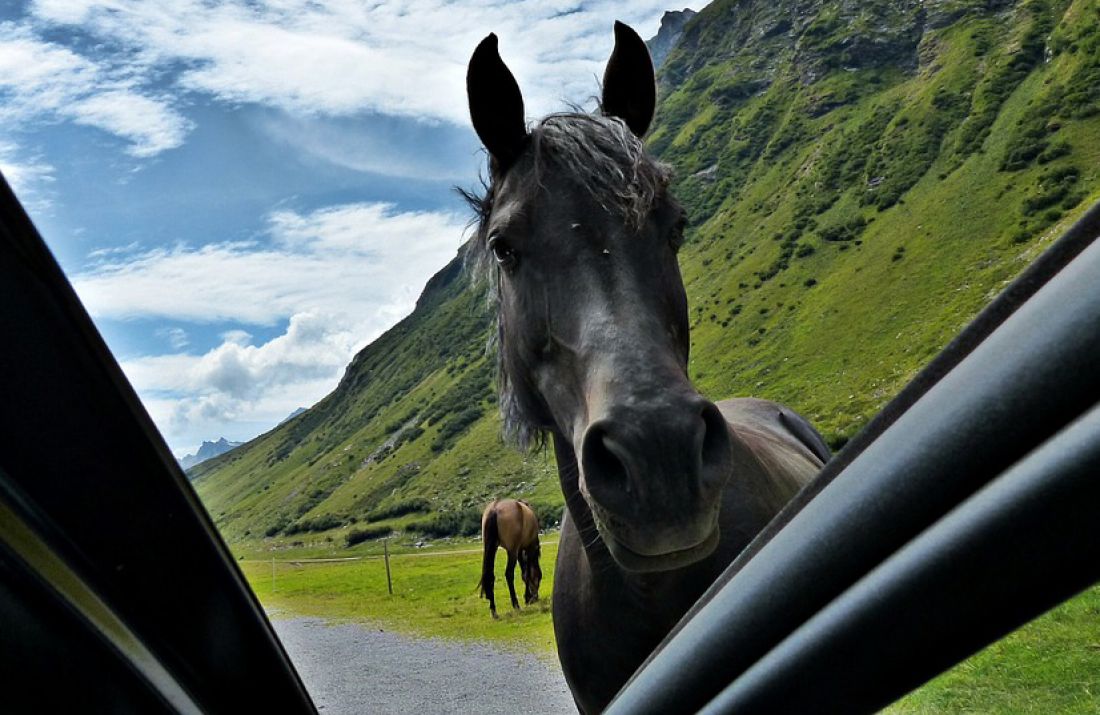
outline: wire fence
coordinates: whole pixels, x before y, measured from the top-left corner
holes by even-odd
[[[280,564],[314,564],[382,560],[386,558],[385,553],[346,557],[316,558],[295,558],[279,559],[275,557],[260,559],[240,559],[240,563],[269,563],[274,562]],[[464,549],[412,552],[389,553],[389,559],[448,556],[458,554],[482,554],[482,548],[475,549]],[[541,541],[542,547],[557,546],[558,542]]]
[[[240,563],[271,563],[271,592],[277,591],[276,572],[278,566],[287,565],[299,567],[312,564],[332,564],[351,563],[367,561],[384,561],[386,567],[388,592],[393,595],[390,559],[433,557],[467,554],[481,554],[484,549],[454,549],[434,551],[414,552],[402,552],[391,554],[388,547],[388,540],[383,540],[383,554],[342,557],[277,559],[274,555],[269,559],[240,559]],[[542,546],[557,546],[559,541],[542,542]]]

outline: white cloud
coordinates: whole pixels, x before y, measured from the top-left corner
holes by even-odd
[[[269,427],[297,406],[312,404],[333,389],[354,353],[411,311],[424,283],[456,252],[463,234],[465,219],[448,213],[395,211],[389,204],[349,204],[303,213],[283,209],[269,216],[270,245],[227,243],[194,248],[186,246],[127,254],[116,252],[102,254],[102,262],[71,278],[88,311],[98,318],[159,318],[190,322],[228,321],[269,325],[288,321],[284,334],[256,346],[250,333],[240,329],[223,332],[221,344],[201,355],[169,354],[134,358],[123,362],[124,369],[172,445],[188,445],[226,433],[267,415]]]
[[[466,219],[446,212],[398,212],[388,203],[360,203],[327,208],[306,215],[284,209],[269,216],[272,241],[262,245],[252,242],[217,243],[196,247],[180,245],[124,256],[108,254],[105,261],[72,277],[73,283],[94,317],[113,318],[159,317],[192,322],[232,321],[269,326],[304,311],[371,321],[370,339],[412,308],[421,286],[458,250]]]
[[[270,429],[285,418],[298,407],[311,406],[320,398],[332,390],[334,383],[330,378],[281,386],[253,402],[236,400],[223,393],[211,392],[182,399],[175,393],[157,393],[146,390],[142,395],[142,402],[176,454],[180,456],[195,452],[202,441],[225,437],[231,441],[246,441]],[[122,366],[130,374],[128,364]]]
[[[330,379],[340,374],[360,339],[348,323],[313,313],[300,313],[291,317],[285,333],[262,345],[250,345],[240,339],[248,335],[228,335],[222,344],[201,355],[174,354],[136,358],[122,363],[128,376],[138,389],[155,392],[171,392],[203,397],[214,395],[236,402],[257,402],[273,388]]]
[[[32,11],[52,18],[61,23],[68,24],[81,24],[94,5],[100,4],[94,0],[31,0]]]
[[[0,23],[0,89],[7,95],[2,110],[5,117],[27,113],[59,110],[98,81],[100,72],[95,65],[66,48],[36,39],[29,29],[10,23]]]
[[[0,172],[15,192],[26,202],[29,197],[33,198],[37,197],[37,191],[42,185],[53,182],[55,170],[52,166],[37,158],[26,159],[21,157],[19,147],[13,143],[0,141]]]
[[[190,344],[190,339],[186,330],[178,327],[171,327],[169,328],[162,328],[155,331],[156,335],[164,339],[176,350],[181,350]]]
[[[298,406],[311,405],[333,389],[361,341],[358,329],[339,319],[311,313],[292,315],[286,333],[262,345],[248,345],[248,333],[227,334],[223,343],[201,355],[174,354],[142,357],[124,361],[121,366],[168,440],[181,455],[203,440],[226,436],[233,440],[247,439],[277,423]]]
[[[439,123],[397,120],[380,116],[343,118],[322,116],[304,117],[291,115],[284,112],[271,112],[254,119],[256,127],[270,139],[293,150],[304,159],[315,159],[355,171],[372,173],[400,179],[461,182],[469,181],[478,163],[470,149],[472,136],[462,135],[450,127],[441,127]]]
[[[141,244],[135,241],[123,246],[111,247],[96,249],[89,252],[86,257],[90,260],[101,261],[113,256],[125,256],[134,254],[141,250]]]
[[[101,129],[129,141],[128,153],[138,157],[149,157],[182,144],[192,124],[172,108],[169,101],[143,90],[133,75],[134,67],[99,64],[59,45],[38,39],[29,28],[11,23],[0,23],[0,118],[9,128],[43,120],[67,120]]]
[[[246,346],[251,343],[253,336],[246,331],[238,329],[223,332],[220,337],[227,343],[242,346]]]
[[[295,114],[351,114],[365,111],[467,123],[464,83],[466,62],[477,43],[492,30],[499,35],[503,55],[521,81],[531,116],[560,108],[562,100],[583,101],[594,93],[612,44],[612,25],[616,18],[633,24],[644,37],[654,34],[667,3],[661,0],[627,3],[605,0],[583,3],[561,0],[546,2],[454,2],[423,0],[367,4],[356,0],[242,0],[215,4],[194,0],[180,0],[169,7],[140,0],[40,0],[31,7],[37,22],[79,26],[105,41],[125,47],[150,69],[182,64],[180,86],[233,102],[253,102],[281,108]]]
[[[193,124],[174,111],[164,102],[127,90],[115,89],[98,93],[76,101],[62,112],[78,123],[99,128],[131,141],[128,153],[139,158],[150,157],[183,144],[185,138]]]

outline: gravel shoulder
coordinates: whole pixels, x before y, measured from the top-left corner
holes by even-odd
[[[411,637],[360,624],[332,624],[316,618],[286,618],[276,615],[271,622],[319,710],[325,715],[355,715],[361,713],[511,713],[536,714],[577,713],[560,669],[530,654],[507,651],[484,644]]]

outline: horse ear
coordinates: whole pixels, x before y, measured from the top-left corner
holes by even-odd
[[[498,41],[495,34],[489,34],[476,48],[468,65],[467,78],[467,90],[469,106],[473,127],[500,171],[507,169],[518,157],[525,145],[527,136],[522,95],[515,78],[500,58],[497,47]]]
[[[654,114],[656,99],[656,86],[653,64],[648,50],[644,42],[633,29],[617,20],[614,25],[615,45],[604,74],[601,108],[604,114],[622,119],[637,137],[643,136],[649,127]]]

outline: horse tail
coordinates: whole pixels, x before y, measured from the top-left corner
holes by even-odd
[[[497,515],[494,503],[487,509],[482,522],[483,552],[483,564],[481,578],[479,582],[480,597],[487,598],[492,592],[494,577],[494,565],[496,552],[500,542],[497,521]]]

